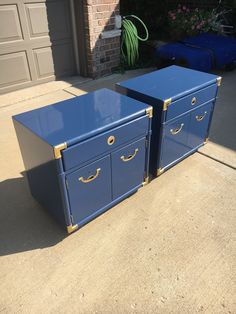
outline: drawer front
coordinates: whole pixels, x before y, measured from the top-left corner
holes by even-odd
[[[215,84],[191,94],[176,101],[170,104],[167,108],[166,117],[166,121],[167,121],[176,117],[190,110],[194,109],[200,105],[204,104],[204,103],[214,99],[216,96],[217,89],[217,85]]]
[[[167,166],[176,160],[180,158],[189,151],[189,147],[187,146],[188,142],[188,136],[190,120],[190,114],[186,115],[182,117],[164,125],[162,142],[161,149],[161,154],[160,167],[163,168]]]
[[[111,202],[112,198],[111,189],[111,167],[110,156],[107,156],[99,160],[90,164],[89,165],[67,175],[69,201],[73,218],[75,223],[81,222],[88,217]]]
[[[128,142],[135,138],[139,137],[144,136],[148,133],[149,123],[149,119],[147,115],[142,117],[106,132],[71,147],[70,147],[62,152],[65,170],[67,170],[86,162],[93,158],[102,154],[107,153],[126,142]]]
[[[115,199],[134,188],[142,183],[144,179],[145,165],[145,159],[146,153],[145,142],[146,138],[143,138],[135,142],[120,149],[112,154],[112,172],[113,194],[113,199]]]
[[[211,102],[206,105],[199,108],[191,112],[191,118],[189,132],[188,144],[192,149],[199,146],[199,145],[203,144],[208,133],[209,124],[211,115],[213,108],[213,103]]]

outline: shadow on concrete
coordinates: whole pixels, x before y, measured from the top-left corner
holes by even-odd
[[[19,178],[9,179],[0,183],[0,220],[1,224],[0,229],[0,256],[18,253],[23,251],[27,251],[36,249],[40,249],[52,246],[63,240],[67,235],[66,233],[40,205],[34,200],[29,191],[26,177],[17,177]]]
[[[214,113],[210,133],[210,140],[215,143],[230,149],[236,151],[236,136],[235,138],[236,130],[236,108],[235,104],[236,94],[236,70],[235,71],[218,73],[223,77],[222,84],[219,88],[218,99],[217,99]]]

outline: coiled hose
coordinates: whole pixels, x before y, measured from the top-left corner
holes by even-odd
[[[148,30],[146,26],[142,20],[138,17],[134,15],[127,15],[129,16],[124,16],[122,22],[122,33],[121,52],[123,57],[129,66],[133,66],[138,58],[139,58],[139,40],[144,41],[148,40],[149,35]],[[137,20],[141,23],[144,28],[146,35],[143,39],[138,34],[137,28],[136,27],[133,22],[129,19],[128,20],[129,17],[133,18]]]

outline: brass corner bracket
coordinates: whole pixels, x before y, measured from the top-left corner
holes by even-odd
[[[67,149],[67,143],[65,142],[60,144],[59,144],[53,147],[54,151],[54,155],[55,159],[57,159],[61,158],[61,150],[65,149],[66,147]]]
[[[74,224],[76,225],[71,225],[67,226],[67,231],[69,235],[71,233],[78,229],[78,224]]]
[[[151,118],[153,117],[153,106],[152,108],[151,106],[146,109],[146,114],[150,116],[148,117]]]
[[[221,86],[222,78],[223,77],[218,77],[216,80],[218,86]]]
[[[204,144],[207,144],[209,140],[209,137],[207,137],[204,142]]]
[[[142,184],[142,186],[144,186],[148,184],[149,182],[149,176],[147,176],[144,180]]]
[[[171,104],[172,100],[171,98],[164,100],[163,105],[163,111],[166,111],[168,106]]]
[[[161,175],[164,171],[164,168],[158,168],[157,171],[157,176]]]

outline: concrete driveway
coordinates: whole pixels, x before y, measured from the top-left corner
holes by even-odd
[[[210,137],[210,142],[197,153],[186,159],[124,201],[68,237],[64,232],[36,202],[29,193],[26,181],[22,174],[24,169],[11,119],[11,115],[59,101],[102,87],[114,88],[114,83],[150,70],[150,69],[127,72],[124,76],[117,74],[95,81],[74,78],[66,82],[54,82],[9,94],[0,96],[0,141],[1,147],[0,166],[0,313],[182,313],[236,313],[236,153],[236,72],[223,73],[223,81],[213,120]]]

